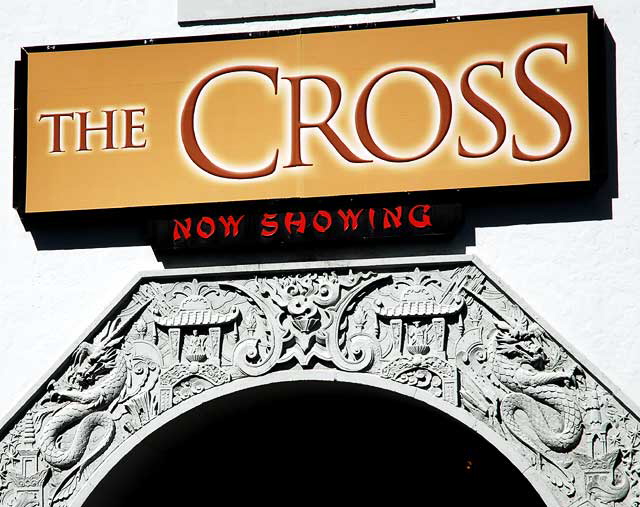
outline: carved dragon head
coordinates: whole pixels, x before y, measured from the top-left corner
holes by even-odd
[[[121,346],[125,338],[127,329],[151,302],[152,298],[142,291],[133,297],[135,307],[124,310],[116,319],[107,323],[100,333],[95,336],[91,342],[82,342],[73,355],[73,363],[67,375],[67,381],[72,385],[83,388],[91,385],[114,368],[116,364]]]
[[[495,323],[497,329],[496,338],[496,352],[522,363],[526,363],[538,368],[543,367],[547,361],[543,343],[544,331],[540,326],[535,323],[531,324],[525,316],[521,315],[513,325],[497,319]]]
[[[69,383],[77,386],[83,388],[94,383],[98,379],[110,371],[115,367],[119,346],[124,339],[123,326],[120,319],[116,319],[115,321],[109,322],[101,332],[95,337],[91,343],[85,342],[80,345],[73,355],[73,363],[68,376]]]

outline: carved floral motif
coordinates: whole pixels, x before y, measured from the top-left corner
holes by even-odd
[[[451,410],[468,412],[531,462],[562,506],[640,505],[640,424],[637,418],[565,351],[556,341],[483,272],[469,261],[454,265],[351,271],[321,271],[228,279],[204,275],[199,279],[170,281],[167,276],[141,284],[130,299],[123,301],[111,320],[77,348],[60,375],[51,381],[34,405],[0,439],[0,505],[68,505],[99,464],[134,433],[177,404],[240,378],[286,369],[332,369],[362,373],[413,386],[451,405]]]

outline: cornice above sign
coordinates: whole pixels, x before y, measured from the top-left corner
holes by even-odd
[[[397,0],[393,2],[386,0],[325,0],[321,3],[314,0],[270,0],[259,2],[248,0],[218,0],[214,2],[207,0],[178,0],[178,21],[180,25],[204,24],[227,21],[233,19],[277,17],[297,15],[309,15],[333,13],[341,13],[360,10],[396,10],[409,7],[435,7],[435,1],[405,0]]]

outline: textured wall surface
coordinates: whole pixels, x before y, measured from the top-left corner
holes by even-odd
[[[4,242],[0,251],[0,384],[0,414],[5,415],[96,317],[139,270],[163,268],[149,247],[38,250],[30,233],[26,232],[12,206],[13,62],[19,58],[21,46],[248,31],[381,20],[447,16],[576,5],[576,2],[531,0],[440,0],[434,9],[371,14],[185,28],[177,25],[177,8],[174,0],[27,2],[4,0],[0,5],[0,180],[0,234]],[[638,301],[640,297],[640,230],[634,221],[640,212],[640,173],[637,168],[640,157],[640,101],[636,100],[640,87],[640,41],[636,35],[640,20],[640,6],[634,0],[593,1],[598,15],[606,21],[617,45],[618,165],[619,197],[612,201],[612,219],[565,221],[561,212],[540,210],[549,223],[476,228],[472,244],[458,246],[453,250],[477,254],[569,342],[600,369],[634,401],[640,405],[637,365],[640,357]],[[442,254],[451,251],[450,246],[440,245]]]

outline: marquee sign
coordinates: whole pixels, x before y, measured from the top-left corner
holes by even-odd
[[[222,210],[194,210],[189,214],[171,219],[154,220],[151,226],[151,240],[155,248],[162,250],[175,250],[199,248],[218,248],[251,243],[268,244],[327,240],[382,239],[404,237],[450,235],[458,229],[462,222],[463,209],[459,204],[427,204],[423,202],[409,202],[404,199],[394,206],[343,206],[339,208],[326,207],[301,210],[286,209],[281,211],[267,208],[263,213],[255,213],[248,210],[228,213]]]
[[[111,44],[26,48],[18,68],[28,85],[19,96],[16,135],[16,207],[25,214],[158,206],[501,187],[588,181],[592,178],[594,133],[597,127],[593,105],[602,102],[590,84],[590,73],[599,69],[592,46],[595,15],[590,8],[528,14],[517,14],[403,25],[343,27],[319,33],[303,32],[129,42]]]

